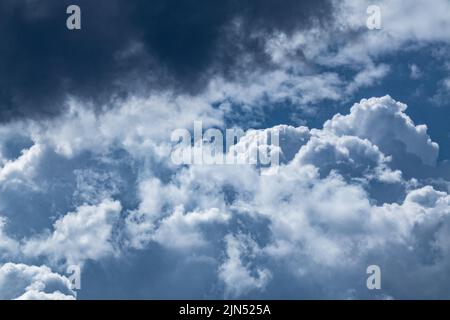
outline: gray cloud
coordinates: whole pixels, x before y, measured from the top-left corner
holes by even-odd
[[[243,1],[195,1],[187,0],[177,1],[143,0],[123,1],[52,0],[44,2],[19,0],[15,1],[7,0],[0,3],[0,35],[2,42],[0,49],[0,118],[4,121],[14,118],[52,116],[64,110],[68,94],[96,104],[108,103],[138,92],[165,89],[192,92],[202,88],[211,73],[217,73],[231,75],[243,57],[252,56],[260,67],[266,59],[260,40],[265,33],[280,30],[287,32],[307,26],[313,19],[325,19],[330,13],[327,1],[288,1],[280,2],[247,0]],[[65,28],[66,9],[69,4],[78,4],[82,11],[82,30],[70,31]],[[241,29],[233,31],[232,24],[240,20]]]

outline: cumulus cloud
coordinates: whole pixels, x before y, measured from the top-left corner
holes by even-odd
[[[28,300],[75,300],[75,293],[71,288],[71,284],[68,278],[53,272],[46,266],[33,266],[22,264],[7,263],[0,266],[0,299],[5,300],[5,299]]]
[[[439,151],[438,145],[434,142],[432,142],[428,134],[426,125],[414,125],[411,119],[404,112],[408,106],[394,100],[388,96],[379,98],[364,99],[352,107],[349,115],[336,115],[324,124],[324,130],[329,131],[337,135],[353,135],[370,141],[379,147],[381,151],[388,155],[401,158],[405,152],[412,154],[420,158],[424,164],[435,165]]]
[[[163,207],[182,204],[194,208],[229,207],[234,213],[226,230],[245,231],[247,236],[269,233],[265,240],[260,239],[255,250],[246,249],[243,238],[223,235],[227,245],[225,251],[228,257],[219,268],[219,277],[225,286],[225,295],[245,296],[270,286],[270,279],[280,277],[279,270],[298,280],[300,292],[310,291],[306,279],[310,277],[325,290],[331,281],[327,275],[350,270],[344,281],[328,291],[329,296],[343,296],[347,285],[356,296],[364,296],[364,291],[354,278],[359,270],[364,270],[369,260],[374,259],[383,263],[398,254],[415,260],[412,268],[418,272],[423,268],[423,246],[431,246],[437,250],[433,257],[436,269],[443,270],[448,262],[440,259],[446,247],[423,238],[424,217],[429,218],[427,233],[442,234],[436,222],[448,216],[448,194],[430,187],[415,188],[404,181],[400,169],[391,169],[391,158],[403,159],[410,152],[432,166],[436,161],[438,148],[427,134],[425,126],[416,126],[405,113],[406,106],[388,97],[367,99],[355,104],[348,115],[338,115],[324,124],[323,130],[280,126],[275,128],[249,132],[240,142],[244,144],[265,134],[267,130],[281,130],[280,152],[292,155],[286,157],[276,176],[261,176],[254,169],[245,167],[192,167],[182,170],[168,185],[151,179],[141,191],[142,202],[152,215],[160,215]],[[412,189],[399,191],[400,203],[381,203],[376,205],[370,188],[371,179]],[[172,220],[174,228],[190,214],[180,213],[165,219],[164,223]],[[192,236],[190,228],[176,228],[177,234],[173,239],[182,238],[183,231],[187,237]],[[394,297],[406,297],[400,287],[393,285],[394,289],[387,294]],[[203,240],[212,244],[216,241],[204,231]],[[399,142],[404,144],[402,149],[391,148]],[[251,267],[246,259],[251,259],[256,266]],[[298,151],[294,158],[291,147]],[[255,251],[259,258],[254,260]],[[407,272],[400,269],[395,272]]]
[[[292,160],[297,151],[308,141],[311,135],[309,129],[303,126],[296,127],[285,125],[281,125],[262,130],[250,130],[246,132],[244,136],[240,138],[236,145],[231,147],[230,153],[242,154],[245,159],[248,159],[248,163],[258,163],[257,158],[258,151],[262,153],[265,152],[271,155],[277,153],[278,160],[282,163],[287,163]],[[274,135],[278,136],[277,146],[273,140]]]
[[[397,171],[393,172],[388,166],[390,159],[383,154],[378,148],[367,140],[352,136],[341,136],[331,135],[326,132],[319,131],[313,131],[313,136],[304,147],[301,148],[295,159],[301,165],[312,164],[320,169],[321,173],[325,175],[329,174],[331,170],[335,170],[342,174],[352,178],[365,177],[369,179],[373,177],[382,181],[390,181],[397,182],[401,180],[401,172]]]
[[[205,212],[195,212],[183,213],[183,208],[177,206],[173,214],[163,219],[155,233],[153,240],[158,242],[165,246],[169,247],[185,249],[204,245],[205,241],[200,231],[202,224],[213,224],[217,223],[221,224],[225,223],[230,219],[230,215],[226,213],[222,213],[216,208],[212,208]]]
[[[93,259],[97,260],[114,253],[114,249],[112,235],[114,225],[118,220],[122,207],[118,201],[105,200],[97,205],[86,205],[78,207],[76,211],[68,213],[54,223],[53,231],[48,235],[43,235],[26,241],[23,248],[24,254],[31,257],[46,256],[55,261],[62,260],[70,265],[81,265],[88,259]]]
[[[382,23],[380,31],[366,29],[367,10],[372,1],[274,1],[258,0],[221,2],[165,0],[120,2],[115,0],[77,1],[83,11],[82,30],[69,33],[64,27],[64,11],[71,1],[49,0],[44,5],[35,1],[5,0],[0,5],[0,35],[6,44],[0,51],[0,150],[0,264],[0,299],[51,299],[74,298],[65,277],[51,272],[67,264],[101,265],[106,259],[120,265],[130,252],[153,266],[167,258],[176,260],[177,267],[194,260],[201,267],[191,271],[210,282],[203,287],[187,286],[183,289],[194,297],[333,298],[448,298],[448,278],[450,165],[439,157],[439,147],[432,137],[445,144],[445,126],[435,129],[433,121],[417,121],[424,112],[413,104],[412,109],[388,96],[360,100],[347,112],[348,101],[386,91],[383,80],[402,77],[418,86],[417,92],[428,86],[430,68],[427,63],[401,65],[395,55],[402,54],[409,63],[409,54],[417,52],[446,60],[449,43],[449,1],[436,0],[432,7],[423,0],[408,4],[380,1]],[[250,129],[227,153],[241,152],[250,160],[259,151],[268,150],[279,159],[276,174],[266,175],[261,165],[176,165],[170,161],[172,130],[189,129],[200,119],[206,127]],[[374,262],[383,268],[383,292],[372,296],[365,288],[365,268]],[[448,74],[436,83],[434,95],[426,101],[444,106],[450,89]],[[150,271],[148,277],[164,282],[183,268],[170,266]],[[279,134],[279,145],[274,146],[270,137]],[[387,81],[393,97],[399,91]],[[135,292],[159,291],[154,287]],[[203,277],[206,267],[212,278]]]
[[[153,103],[147,104],[145,109],[134,103],[94,116],[74,112],[51,120],[61,125],[54,128],[50,123],[33,125],[27,134],[34,139],[32,145],[42,146],[42,154],[55,153],[61,163],[69,163],[82,155],[88,159],[106,158],[105,162],[116,162],[111,155],[118,150],[128,154],[137,173],[130,177],[100,174],[101,168],[91,168],[101,162],[86,162],[75,171],[63,172],[73,179],[76,192],[70,188],[70,201],[75,201],[77,207],[57,219],[51,230],[42,230],[19,241],[2,230],[3,252],[18,251],[14,259],[43,260],[52,267],[64,264],[85,264],[86,260],[101,261],[111,257],[119,259],[129,250],[146,252],[157,245],[158,249],[184,259],[207,261],[203,266],[214,270],[216,283],[210,283],[217,297],[285,297],[292,289],[297,297],[310,296],[350,298],[367,297],[363,279],[368,264],[379,263],[388,274],[383,274],[383,281],[388,284],[383,294],[392,297],[442,297],[445,288],[441,286],[422,294],[419,289],[422,284],[411,284],[407,274],[420,274],[431,282],[442,276],[447,265],[449,200],[449,193],[426,179],[406,177],[403,173],[405,162],[412,157],[418,158],[416,169],[426,165],[431,168],[437,166],[439,147],[429,136],[426,125],[416,125],[408,115],[406,105],[386,97],[364,99],[354,105],[347,114],[339,114],[324,123],[323,127],[314,129],[284,125],[249,131],[240,139],[235,148],[244,148],[257,140],[263,148],[270,146],[273,132],[279,133],[279,145],[275,148],[280,158],[277,175],[263,175],[255,165],[232,165],[182,166],[168,165],[170,149],[155,156],[159,148],[148,148],[149,144],[164,145],[170,137],[170,129],[180,124],[187,125],[202,113],[212,123],[223,123],[219,114],[210,113],[206,103],[195,113],[158,128],[146,125],[151,116],[164,118],[156,111],[146,115]],[[58,293],[32,288],[12,298],[54,298],[63,297]],[[116,201],[109,198],[122,197],[117,181],[132,188],[131,196]],[[74,128],[82,126],[92,140],[77,139]],[[35,159],[17,172],[23,172],[30,167],[38,171],[40,160]],[[114,130],[135,121],[134,130]],[[409,283],[411,291],[402,290],[401,283]],[[176,111],[178,105],[169,99],[169,107]],[[122,171],[131,163],[117,162]],[[277,282],[289,289],[284,296]],[[60,140],[54,138],[55,131],[65,138]],[[403,263],[388,263],[401,257]],[[337,281],[332,279],[337,275],[343,275]],[[5,262],[12,256],[4,255]]]
[[[138,209],[130,212],[126,220],[126,225],[130,247],[141,248],[153,241],[170,248],[178,248],[201,247],[209,243],[204,237],[204,230],[219,225],[226,225],[232,216],[226,202],[226,186],[227,182],[221,179],[225,179],[233,183],[233,178],[241,173],[235,172],[231,177],[227,175],[234,169],[224,172],[206,184],[198,184],[199,174],[203,181],[211,174],[217,171],[213,168],[205,171],[200,167],[193,172],[189,170],[180,172],[173,182],[165,185],[156,179],[150,179],[142,182],[140,188],[140,196],[141,202]],[[245,176],[241,175],[240,181],[245,181]],[[248,174],[255,174],[247,169]],[[188,208],[192,210],[187,212]]]
[[[11,160],[6,161],[3,165],[0,170],[0,181],[6,184],[6,183],[13,184],[30,182],[35,174],[36,168],[40,160],[43,153],[43,145],[36,144],[28,149],[23,150],[21,155],[17,159]]]
[[[148,155],[152,151],[156,155],[168,153],[161,144],[167,142],[172,130],[179,128],[189,128],[195,120],[201,118],[205,125],[218,125],[222,123],[222,112],[212,109],[210,105],[202,99],[190,96],[180,96],[174,97],[169,94],[161,94],[145,98],[133,98],[111,110],[98,115],[79,101],[72,100],[69,112],[62,116],[48,121],[35,121],[28,127],[26,133],[36,141],[51,146],[55,152],[66,157],[71,158],[84,151],[89,151],[99,153],[105,153],[113,146],[122,147],[134,156]]]
[[[131,212],[127,218],[126,224],[129,246],[136,248],[142,248],[152,241],[156,242],[167,248],[182,249],[186,249],[205,246],[206,242],[202,232],[202,226],[218,224],[226,224],[230,218],[230,213],[226,212],[222,212],[217,208],[212,207],[203,211],[202,210],[189,212],[185,212],[183,205],[176,206],[172,212],[168,213],[163,210],[163,205],[172,202],[161,195],[166,192],[166,188],[162,187],[159,180],[152,179],[144,182],[141,186],[141,194],[143,200],[139,209]]]

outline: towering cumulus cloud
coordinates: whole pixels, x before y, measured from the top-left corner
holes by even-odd
[[[261,175],[257,166],[237,165],[176,167],[170,164],[166,140],[152,138],[152,127],[123,139],[121,130],[105,130],[114,124],[117,128],[128,126],[129,119],[121,115],[137,112],[136,119],[145,119],[131,102],[92,120],[88,114],[76,112],[52,119],[51,125],[11,123],[3,128],[10,131],[9,139],[20,136],[31,142],[16,158],[5,161],[2,171],[18,172],[4,175],[2,198],[21,185],[23,196],[45,196],[57,192],[68,198],[68,202],[77,207],[50,224],[39,233],[16,240],[8,230],[24,230],[13,223],[15,206],[5,207],[2,228],[2,255],[4,262],[13,261],[30,264],[44,263],[62,273],[68,265],[85,265],[110,259],[121,261],[131,252],[151,258],[154,254],[173,256],[189,271],[193,261],[200,266],[197,272],[211,273],[210,288],[222,288],[211,295],[229,297],[288,297],[295,291],[294,297],[323,297],[358,298],[370,296],[364,281],[366,267],[373,263],[383,267],[383,283],[388,287],[375,298],[422,297],[422,281],[437,282],[427,293],[427,297],[438,297],[446,291],[445,281],[438,281],[447,274],[449,244],[447,235],[450,213],[450,197],[439,181],[404,176],[402,164],[410,157],[417,157],[417,168],[437,166],[438,145],[430,139],[425,125],[416,125],[406,113],[406,105],[386,97],[366,99],[353,105],[348,114],[334,116],[319,129],[284,125],[262,130],[252,130],[239,140],[238,146],[274,130],[279,132],[281,162],[275,175]],[[18,293],[5,292],[4,297],[25,298],[67,298],[62,290],[45,291],[46,282],[34,278],[44,272],[57,276],[47,268],[5,263],[3,281],[16,281],[17,274],[26,274],[26,285],[16,287]],[[86,126],[99,143],[76,143],[78,134],[69,130],[76,124]],[[64,143],[69,147],[63,149],[53,133],[56,128],[65,134]],[[30,229],[41,224],[34,211],[28,213]],[[55,191],[51,185],[65,179],[62,190]],[[151,277],[167,276],[165,271],[156,270]],[[62,168],[55,171],[46,169],[56,165]],[[80,164],[85,173],[80,176]],[[40,152],[32,153],[38,145]]]

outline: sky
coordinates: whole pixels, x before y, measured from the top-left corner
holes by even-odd
[[[4,0],[0,1],[0,199],[0,299],[450,299],[450,18],[450,0],[377,1],[173,0],[95,0]],[[240,151],[248,160],[256,153],[256,162],[240,164],[174,161],[175,152],[196,156],[198,151],[225,157]],[[80,30],[67,28],[67,6],[80,7]],[[367,267],[379,266],[381,287],[369,289]],[[227,131],[242,133],[231,148],[223,146]],[[373,17],[369,7],[375,5],[380,11],[378,27],[369,27]],[[260,158],[265,149],[274,161],[268,165]],[[201,122],[203,136],[197,137],[195,127]]]

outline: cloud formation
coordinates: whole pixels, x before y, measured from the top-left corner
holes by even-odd
[[[263,62],[268,59],[261,52],[262,35],[277,30],[289,31],[310,25],[313,20],[325,20],[330,14],[329,1],[288,1],[276,4],[271,1],[256,1],[252,0],[219,2],[186,0],[180,1],[106,1],[102,0],[95,3],[86,0],[68,1],[13,1],[7,0],[0,5],[0,12],[2,16],[0,37],[4,40],[0,57],[0,66],[3,71],[0,80],[0,115],[3,122],[10,119],[51,117],[67,110],[67,97],[74,96],[80,100],[94,102],[96,109],[142,92],[170,89],[181,92],[194,92],[202,89],[209,80],[210,74],[218,74],[230,77],[243,58]],[[65,27],[67,17],[66,8],[74,3],[81,8],[82,18],[81,30],[70,31]]]
[[[101,261],[107,258],[119,259],[130,250],[144,250],[156,244],[162,249],[182,257],[188,252],[214,261],[218,285],[223,295],[229,297],[264,297],[277,292],[275,282],[292,280],[299,297],[307,296],[313,281],[327,297],[366,297],[367,293],[358,278],[364,277],[365,265],[372,261],[389,270],[385,280],[389,289],[382,293],[390,297],[412,297],[399,286],[406,281],[401,274],[426,271],[430,282],[441,276],[449,262],[446,257],[449,247],[445,231],[450,210],[450,195],[438,185],[429,181],[404,176],[402,163],[412,156],[417,157],[419,166],[436,166],[439,148],[431,139],[425,125],[416,125],[406,113],[407,106],[387,96],[360,100],[344,115],[339,114],[325,122],[322,129],[282,125],[267,129],[253,130],[240,139],[237,146],[249,144],[255,139],[268,143],[267,132],[278,130],[280,138],[280,164],[276,175],[262,175],[257,167],[246,165],[199,166],[179,167],[168,164],[170,154],[166,151],[169,129],[165,139],[151,128],[134,124],[135,133],[107,129],[129,121],[129,117],[145,121],[146,110],[133,103],[124,104],[120,109],[108,111],[97,117],[75,111],[56,118],[46,125],[37,122],[15,133],[36,142],[13,159],[5,161],[1,170],[6,185],[19,178],[32,184],[51,172],[42,172],[42,160],[54,153],[58,162],[69,163],[84,154],[98,165],[112,161],[110,155],[121,149],[136,161],[146,153],[151,162],[135,162],[140,172],[128,183],[125,176],[118,179],[112,192],[89,192],[89,185],[98,186],[96,179],[117,179],[110,175],[103,177],[85,172],[95,180],[80,183],[80,170],[64,172],[66,176],[76,175],[71,194],[89,194],[75,199],[88,199],[90,204],[77,203],[76,209],[63,214],[49,227],[32,236],[17,240],[2,230],[4,259],[35,261],[40,259],[57,268],[69,264],[83,265],[88,261]],[[121,197],[120,189],[136,183],[138,187],[132,198]],[[95,140],[79,140],[78,131],[71,130],[74,126],[83,127]],[[395,256],[405,258],[405,265],[389,264]],[[41,297],[41,292],[29,289],[24,297]],[[330,274],[342,274],[342,282],[330,282]],[[428,297],[440,296],[442,288],[438,287]],[[46,293],[45,297],[61,298],[59,293]],[[55,129],[64,134],[64,139],[56,139]],[[152,168],[166,169],[166,174],[160,174]],[[221,123],[217,114],[210,123]],[[127,164],[120,161],[114,165],[125,168]],[[411,293],[416,297],[422,296],[415,288]],[[209,115],[206,104],[200,113]],[[20,127],[16,123],[8,125],[10,129]],[[93,166],[88,160],[85,171]],[[29,192],[47,192],[38,189]]]
[[[81,265],[88,259],[100,259],[114,253],[114,248],[112,242],[113,228],[118,219],[122,208],[118,201],[105,200],[96,206],[79,206],[76,211],[68,213],[63,217],[55,222],[53,231],[50,235],[42,236],[28,240],[24,246],[23,251],[26,256],[39,256],[43,255],[48,257],[56,262],[62,260],[69,265]]]
[[[65,277],[53,272],[46,266],[32,266],[21,264],[6,263],[0,266],[0,299],[31,300],[75,300],[75,294],[71,289],[71,282]]]
[[[448,45],[448,1],[437,1],[435,8],[418,1],[410,5],[406,16],[402,5],[381,1],[383,29],[371,32],[365,26],[367,1],[227,1],[213,4],[209,1],[97,1],[75,1],[82,7],[82,31],[73,34],[64,28],[66,1],[4,1],[0,6],[0,35],[6,44],[0,52],[0,128],[0,299],[72,299],[76,296],[64,274],[66,265],[80,265],[88,280],[79,297],[123,296],[130,292],[139,297],[204,298],[448,298],[450,179],[445,126],[446,113],[440,108],[441,119],[433,118],[436,105],[445,106],[448,70],[432,70],[419,55],[410,61],[411,54],[430,54],[444,62]],[[194,121],[202,121],[204,129],[229,127],[248,131],[230,151],[244,150],[250,158],[256,150],[246,148],[256,141],[279,156],[280,163],[270,173],[259,165],[175,165],[170,158],[173,146],[170,133],[181,128],[192,132]],[[377,263],[384,274],[381,292],[366,290],[366,266]],[[384,94],[390,89],[397,98],[406,89],[409,106]],[[279,132],[279,146],[274,147],[269,137]],[[435,94],[419,100],[421,90]],[[399,89],[398,78],[405,81]]]

